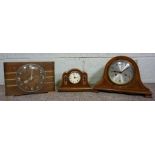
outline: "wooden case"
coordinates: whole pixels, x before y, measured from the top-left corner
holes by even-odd
[[[71,69],[70,71],[66,72],[63,73],[62,78],[62,82],[60,88],[59,87],[58,91],[63,92],[76,92],[91,91],[92,89],[89,84],[88,81],[88,77],[86,72],[83,72],[78,69]],[[81,79],[79,83],[77,84],[72,84],[69,80],[69,76],[72,71],[76,71],[81,75]]]
[[[106,64],[103,76],[101,80],[94,86],[93,90],[97,92],[98,91],[116,92],[118,93],[135,94],[144,95],[146,97],[151,97],[152,95],[151,91],[147,88],[144,85],[141,80],[140,75],[139,69],[138,66],[134,60],[128,57],[124,56],[118,56],[113,58]],[[124,85],[118,85],[113,83],[110,79],[108,75],[108,70],[111,64],[115,61],[117,61],[118,60],[126,60],[133,65],[134,75],[134,77],[132,81]]]
[[[4,63],[4,67],[5,85],[5,92],[6,96],[14,96],[30,94],[35,93],[43,93],[51,91],[55,91],[55,83],[54,62],[6,62]],[[37,64],[44,68],[46,74],[45,76],[45,80],[42,88],[36,92],[25,92],[18,88],[16,81],[16,73],[19,68],[24,65],[26,65],[27,64]]]

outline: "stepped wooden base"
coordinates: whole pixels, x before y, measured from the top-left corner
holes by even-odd
[[[89,87],[87,88],[67,88],[63,87],[65,88],[59,88],[58,91],[61,92],[91,92],[92,90],[93,89]]]
[[[115,90],[115,86],[114,86],[110,88],[108,87],[110,86],[105,87],[107,86],[103,83],[104,84],[99,83],[101,84],[95,86],[93,90],[94,90],[94,92],[104,91],[107,92],[122,93],[126,94],[130,94],[143,95],[143,96],[148,98],[152,98],[152,94],[150,90],[147,88],[141,83],[140,85],[137,83],[138,84],[133,87],[131,87],[127,88],[122,86],[118,87],[118,85],[116,89]]]

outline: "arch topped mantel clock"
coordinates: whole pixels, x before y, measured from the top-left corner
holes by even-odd
[[[80,69],[74,68],[68,71],[69,72],[64,72],[62,76],[62,80],[60,88],[57,90],[61,92],[65,91],[64,92],[66,91],[67,92],[74,92],[87,91],[91,91],[92,89],[89,84],[88,82],[88,78],[87,73],[79,70]]]
[[[126,56],[118,56],[113,58],[106,64],[103,76],[101,80],[95,85],[93,89],[97,92],[98,91],[103,91],[121,93],[132,94],[136,94],[143,95],[146,97],[151,97],[152,95],[151,91],[147,88],[144,85],[141,80],[139,69],[137,63],[132,59]]]

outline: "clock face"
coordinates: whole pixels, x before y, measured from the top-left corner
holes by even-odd
[[[116,84],[119,85],[124,85],[129,83],[134,77],[134,72],[133,67],[131,63],[125,60],[118,60],[114,62],[110,65],[110,66],[108,70],[108,75],[111,81]]]
[[[69,76],[69,81],[73,84],[78,84],[80,82],[81,78],[81,77],[80,73],[76,71],[72,71]]]
[[[43,86],[45,78],[45,72],[44,68],[37,64],[27,64],[22,66],[17,70],[16,79],[17,86],[23,91],[26,92],[35,92],[40,90]]]

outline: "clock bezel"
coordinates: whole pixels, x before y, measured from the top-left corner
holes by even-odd
[[[39,64],[31,63],[27,63],[29,64],[25,64],[19,67],[16,72],[16,79],[17,87],[23,91],[23,92],[28,93],[34,93],[39,91],[43,88],[46,75],[45,69],[40,65]],[[37,66],[39,69],[40,67],[43,72],[44,76],[44,80],[42,82],[41,87],[38,88],[40,89],[35,90],[31,90],[27,91],[21,87],[20,86],[18,83],[17,79],[18,77],[19,71],[23,69],[22,68],[26,66],[31,66],[29,65],[36,66]]]
[[[74,85],[75,85],[81,82],[82,79],[81,74],[79,71],[80,70],[74,69],[76,70],[72,70],[72,73],[71,71],[68,77],[69,82]],[[70,75],[73,73],[78,73],[80,75],[80,79],[79,82],[75,83],[72,83],[70,80]]]
[[[109,62],[110,63],[106,65],[108,65],[107,70],[108,77],[111,82],[116,85],[120,86],[124,86],[129,84],[132,83],[133,79],[134,81],[135,72],[135,68],[131,62],[127,60],[121,59],[117,59],[117,60]],[[115,83],[115,82],[111,80],[109,73],[109,70],[112,64],[119,62],[121,61],[127,61],[130,65],[132,69],[133,73],[133,77],[132,78],[129,82],[122,84]]]

